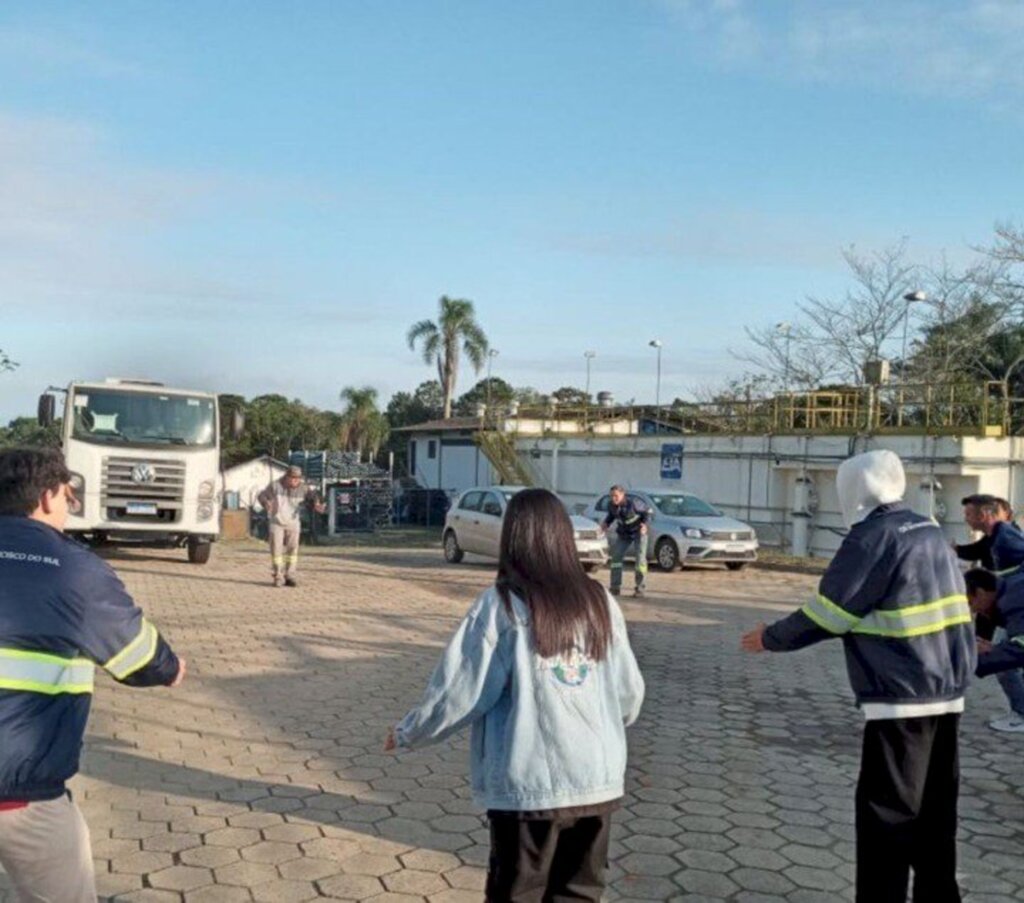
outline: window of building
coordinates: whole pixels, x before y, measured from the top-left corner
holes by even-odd
[[[427,449],[428,454],[428,458],[432,460],[437,458],[437,440],[428,440]]]

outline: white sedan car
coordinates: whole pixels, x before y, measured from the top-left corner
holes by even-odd
[[[447,513],[443,533],[444,558],[450,563],[459,563],[467,553],[498,559],[504,513],[512,497],[524,488],[520,486],[492,486],[467,490],[458,496]],[[596,522],[583,516],[570,514],[579,558],[587,571],[596,571],[606,563],[609,555],[607,539],[602,534]]]

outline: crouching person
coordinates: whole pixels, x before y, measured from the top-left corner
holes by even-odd
[[[64,784],[76,773],[93,690],[94,664],[100,664],[116,681],[133,686],[178,685],[186,669],[138,608],[110,567],[89,551],[61,535],[70,506],[76,504],[69,483],[71,476],[59,451],[25,449],[0,452],[0,859],[22,903],[95,903],[96,895],[88,827]]]
[[[573,899],[599,902],[604,886],[611,814],[621,802],[627,754],[625,730],[638,716],[645,687],[629,644],[624,618],[614,598],[586,575],[577,559],[571,522],[559,499],[544,489],[520,491],[510,503],[504,520],[497,580],[474,603],[442,656],[422,700],[391,732],[384,748],[417,747],[440,740],[470,724],[473,799],[489,814],[491,853],[486,896],[489,901]]]
[[[947,544],[938,525],[904,506],[905,474],[899,457],[881,449],[845,460],[837,472],[837,491],[849,532],[821,580],[818,594],[805,607],[767,628],[762,625],[742,638],[747,651],[795,651],[829,638],[843,638],[850,681],[866,720],[860,775],[856,792],[857,903],[905,903],[911,868],[914,872],[914,903],[955,903],[961,899],[956,879],[956,836],[959,774],[958,733],[967,682],[974,667],[974,635],[962,577],[953,551]]]
[[[996,675],[1011,709],[1011,715],[988,722],[993,730],[1010,733],[1024,733],[1024,636],[1024,576],[1019,572],[1002,579],[986,570],[976,569],[965,573],[968,597],[972,612],[996,627],[995,642],[978,638],[977,677]]]

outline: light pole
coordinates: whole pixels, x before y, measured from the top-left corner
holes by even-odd
[[[777,332],[785,336],[784,369],[784,393],[788,394],[789,390],[790,370],[790,348],[792,327],[790,323],[786,322],[781,322],[776,325]]]
[[[905,385],[906,381],[907,369],[906,359],[908,332],[910,306],[914,303],[926,302],[928,300],[926,292],[919,290],[907,293],[902,298],[906,302],[905,308],[900,365],[901,367],[901,380]]]
[[[656,432],[660,432],[660,401],[661,379],[661,368],[662,342],[658,339],[653,339],[649,342],[649,346],[657,349],[657,369],[656,392]]]
[[[487,412],[489,416],[491,413],[492,386],[491,381],[492,363],[494,358],[498,356],[500,352],[496,349],[490,348],[487,353],[488,354],[487,371],[487,390],[486,394],[487,402]]]
[[[583,353],[586,360],[586,385],[585,394],[586,392],[587,405],[589,405],[591,400],[590,392],[591,386],[591,368],[592,360],[597,356],[595,351],[590,350]]]

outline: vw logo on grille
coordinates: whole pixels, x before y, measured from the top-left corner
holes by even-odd
[[[133,466],[131,476],[133,483],[142,484],[152,483],[155,479],[156,474],[151,464],[143,462]]]
[[[734,532],[734,533],[731,534],[731,539],[733,540],[737,540],[738,538],[738,534]]]

